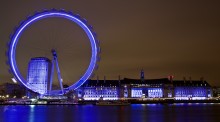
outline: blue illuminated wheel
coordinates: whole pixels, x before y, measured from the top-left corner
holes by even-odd
[[[89,65],[86,71],[79,80],[70,86],[66,89],[67,91],[72,90],[74,90],[81,86],[91,75],[96,67],[97,62],[99,59],[99,54],[100,50],[98,41],[96,38],[95,34],[92,30],[91,26],[88,25],[85,19],[82,19],[78,16],[80,15],[76,15],[70,12],[67,12],[63,10],[47,10],[49,11],[44,11],[36,14],[28,18],[28,19],[21,23],[21,24],[16,30],[11,38],[9,45],[8,54],[7,53],[9,61],[8,63],[10,67],[11,71],[11,73],[15,76],[13,77],[27,88],[35,92],[37,92],[26,84],[27,83],[26,79],[22,76],[18,68],[16,60],[16,47],[20,37],[24,30],[33,23],[46,18],[56,17],[60,18],[64,18],[69,20],[75,23],[81,27],[84,31],[89,39],[92,53]]]

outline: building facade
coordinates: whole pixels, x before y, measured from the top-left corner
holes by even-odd
[[[174,93],[175,99],[184,100],[199,100],[206,99],[212,97],[212,90],[210,85],[205,81],[199,80],[201,81],[194,81],[190,80],[186,81],[187,80],[183,80],[181,81],[175,81],[173,82],[174,88]]]
[[[29,63],[28,67],[27,80],[27,85],[35,91],[36,91],[41,94],[46,94],[48,89],[49,78],[50,74],[50,67],[51,63],[49,59],[44,57],[38,57],[36,58],[32,58]]]
[[[114,80],[87,80],[87,82],[77,90],[78,92],[78,96],[79,98],[83,98],[85,100],[97,100],[101,99],[106,100],[118,100],[120,97],[120,89],[119,82]]]
[[[78,97],[83,99],[86,100],[97,100],[101,99],[106,100],[130,99],[150,99],[171,98],[177,100],[204,100],[209,98],[212,97],[212,91],[211,86],[205,81],[201,80],[195,81],[197,80],[191,81],[193,80],[173,80],[173,77],[157,79],[144,79],[143,76],[144,76],[142,71],[141,75],[141,79],[131,79],[125,78],[121,80],[89,80],[77,90],[78,96]]]

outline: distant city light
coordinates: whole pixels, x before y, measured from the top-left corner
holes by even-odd
[[[17,83],[17,80],[15,78],[11,78],[14,83]]]

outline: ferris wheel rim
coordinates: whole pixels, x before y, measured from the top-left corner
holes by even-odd
[[[16,51],[17,43],[19,42],[19,38],[22,34],[22,33],[27,27],[32,25],[32,23],[36,22],[43,19],[50,17],[58,17],[67,19],[75,23],[83,29],[89,39],[91,47],[92,53],[92,54],[89,65],[86,71],[80,79],[76,82],[67,88],[66,89],[70,90],[74,90],[81,86],[84,82],[86,82],[92,74],[95,69],[97,65],[97,61],[99,61],[99,52],[100,52],[99,42],[96,38],[96,35],[90,25],[88,25],[86,20],[81,18],[78,14],[73,14],[72,12],[68,12],[63,10],[58,10],[52,9],[54,10],[48,10],[38,13],[34,14],[34,15],[29,17],[24,21],[20,24],[20,26],[16,29],[14,33],[11,37],[8,50],[8,54],[7,54],[9,62],[9,66],[12,73],[16,79],[17,80],[28,89],[38,93],[41,94],[32,88],[28,86],[26,81],[24,77],[21,74],[18,68],[17,63],[15,58],[16,56]]]

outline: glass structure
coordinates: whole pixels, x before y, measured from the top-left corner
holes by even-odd
[[[47,58],[42,57],[38,57],[36,58],[32,58],[30,61],[28,66],[27,85],[35,91],[41,94],[46,94],[48,89],[48,86],[50,69],[49,69],[51,64],[50,60]]]

